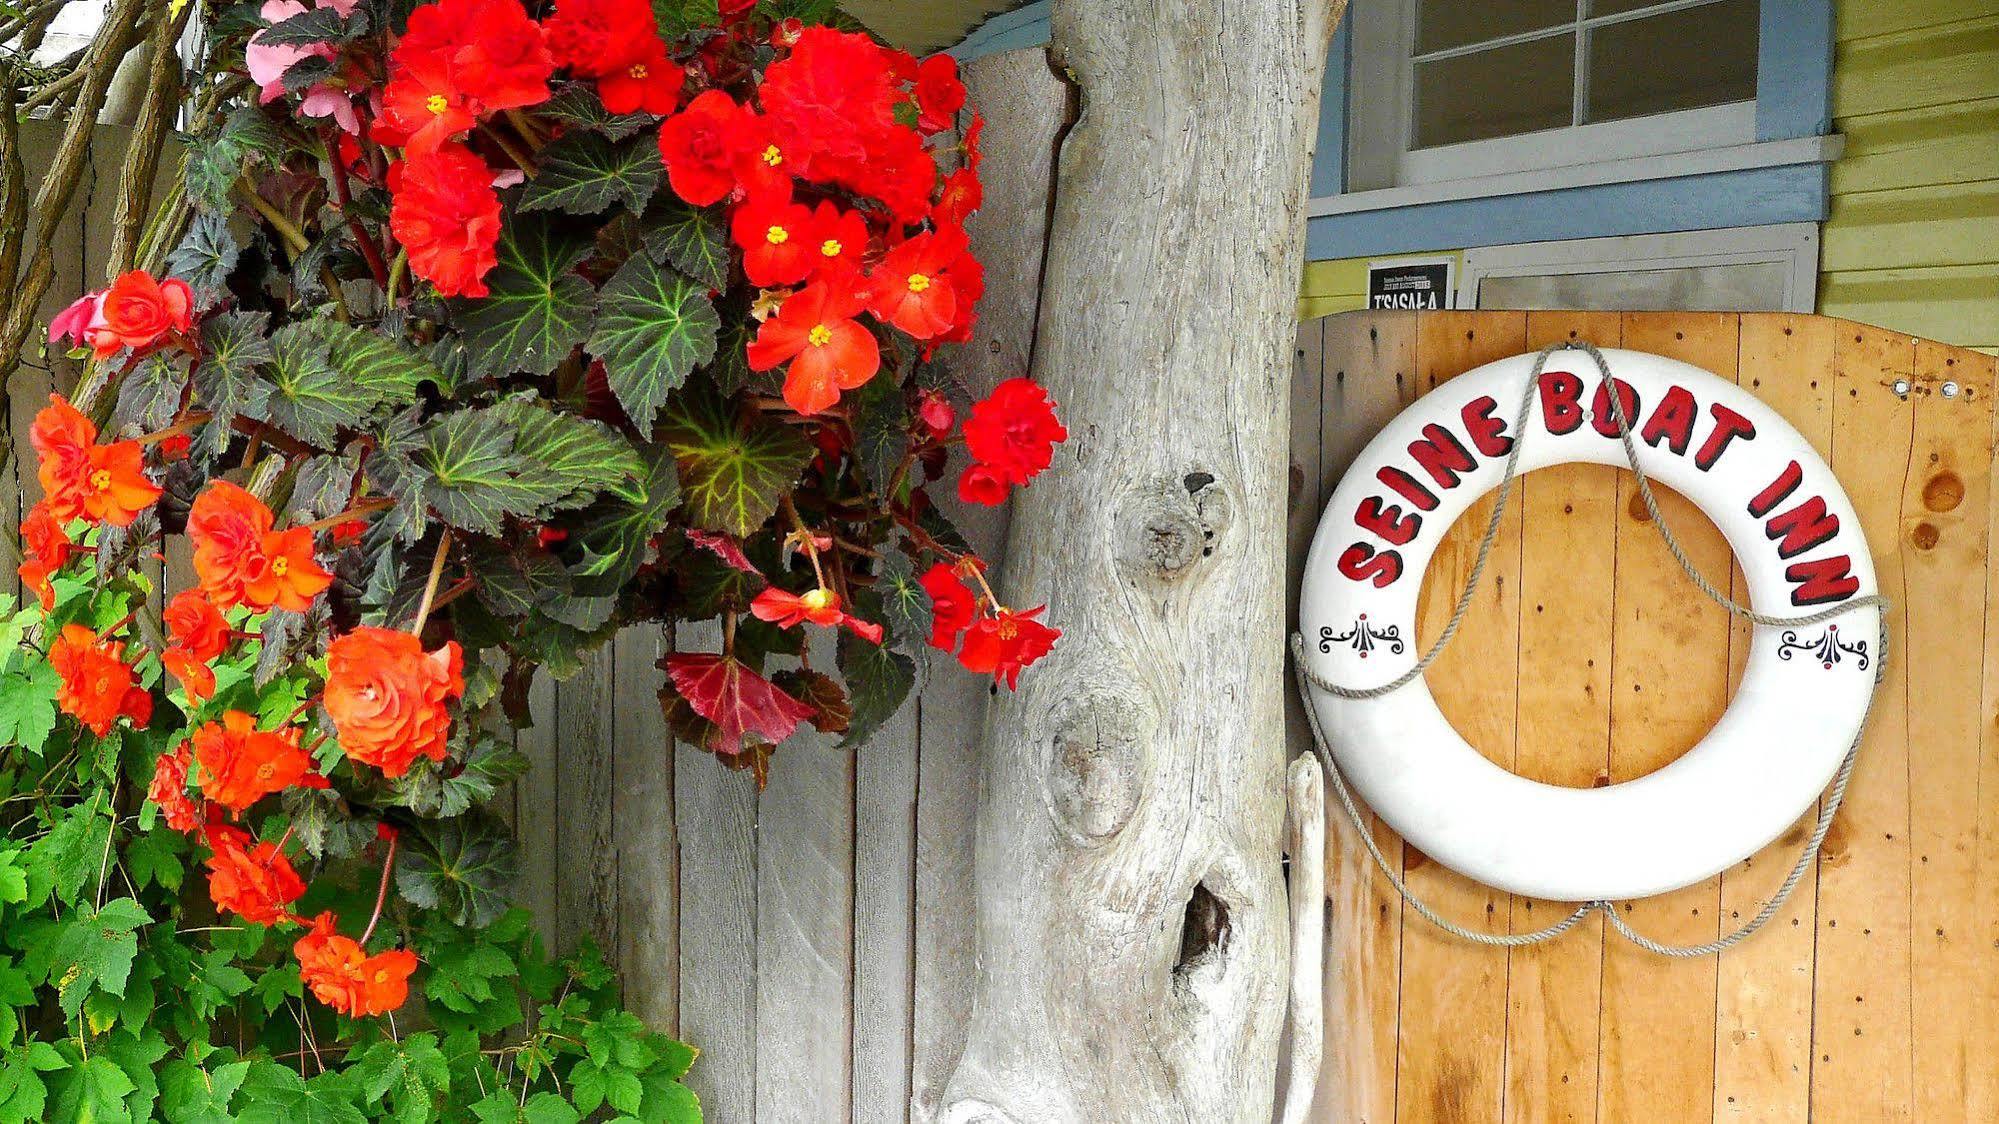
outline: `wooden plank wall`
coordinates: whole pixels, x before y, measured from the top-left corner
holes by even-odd
[[[1893,614],[1893,654],[1853,785],[1816,869],[1765,932],[1720,956],[1671,962],[1636,950],[1594,918],[1554,943],[1510,952],[1453,941],[1404,908],[1338,813],[1328,833],[1328,1050],[1314,1119],[1330,1122],[1999,1120],[1999,797],[1999,584],[1994,584],[1994,358],[1836,319],[1784,314],[1484,312],[1350,313],[1304,324],[1294,387],[1294,559],[1300,561],[1323,502],[1367,439],[1418,393],[1484,362],[1573,337],[1677,357],[1739,382],[1791,421],[1829,461],[1857,504]],[[1657,769],[1694,743],[1724,707],[1746,656],[1743,633],[1686,587],[1622,470],[1566,465],[1524,477],[1473,613],[1430,681],[1448,718],[1486,755],[1528,777],[1582,787]],[[1622,907],[1635,927],[1664,940],[1697,943],[1753,915],[1783,878],[1810,824],[1810,815],[1763,853],[1699,886]],[[1496,933],[1544,927],[1567,907],[1497,894],[1440,868],[1375,825],[1376,836],[1413,885],[1459,921]],[[1490,508],[1478,506],[1453,528],[1427,578],[1419,644],[1446,618]],[[1664,495],[1663,512],[1704,572],[1718,579],[1732,569],[1726,542],[1684,499]]]

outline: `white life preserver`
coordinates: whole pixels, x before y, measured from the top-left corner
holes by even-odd
[[[1469,877],[1510,892],[1564,902],[1648,896],[1699,882],[1758,852],[1807,811],[1835,773],[1865,719],[1881,650],[1881,609],[1871,602],[1804,629],[1758,624],[1741,686],[1713,729],[1679,760],[1638,779],[1591,790],[1536,783],[1489,762],[1448,725],[1421,676],[1383,697],[1345,698],[1314,686],[1310,699],[1341,771],[1382,819],[1424,854]],[[1522,355],[1491,363],[1443,384],[1401,413],[1361,452],[1324,511],[1305,567],[1299,611],[1307,669],[1322,681],[1362,690],[1392,682],[1417,662],[1416,607],[1424,573],[1440,540],[1462,513],[1503,479],[1514,419],[1537,356]],[[1772,616],[1803,617],[1875,592],[1875,573],[1859,519],[1836,478],[1794,427],[1737,385],[1686,363],[1635,351],[1605,350],[1646,474],[1695,503],[1723,533],[1746,575],[1751,608]],[[1577,462],[1627,465],[1604,380],[1582,352],[1553,354],[1537,383],[1518,472]]]

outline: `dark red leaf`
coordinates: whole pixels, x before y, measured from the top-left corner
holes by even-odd
[[[715,724],[719,737],[717,752],[731,755],[742,751],[745,733],[774,744],[792,735],[799,722],[814,717],[815,709],[787,694],[740,661],[713,653],[672,654],[666,661],[668,673],[677,691],[686,698],[697,714]]]

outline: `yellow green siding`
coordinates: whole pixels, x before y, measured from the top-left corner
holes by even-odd
[[[1366,301],[1367,258],[1317,260],[1306,264],[1299,305],[1299,318],[1303,320],[1365,308]],[[1457,251],[1437,251],[1434,256],[1458,256],[1460,267],[1463,263]],[[1388,255],[1388,257],[1400,257],[1409,255]]]
[[[1847,137],[1845,155],[1831,169],[1832,204],[1822,241],[1820,311],[1959,345],[1999,348],[1999,0],[1838,0],[1833,109],[1836,129]]]

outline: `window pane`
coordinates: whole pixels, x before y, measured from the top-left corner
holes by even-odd
[[[1487,276],[1479,282],[1477,301],[1479,308],[1544,310],[1553,309],[1740,311],[1783,311],[1790,266],[1777,262],[1749,263],[1563,275],[1519,276]]]
[[[1589,82],[1585,121],[1600,122],[1753,99],[1756,93],[1758,10],[1757,0],[1724,0],[1718,3],[1596,27],[1589,32]]]
[[[1661,5],[1661,0],[1590,0],[1587,13],[1593,17],[1625,13]]]
[[[1419,148],[1514,135],[1544,129],[1566,127],[1572,123],[1574,34],[1565,34],[1415,65],[1414,147]]]
[[[1576,14],[1574,0],[1487,0],[1481,3],[1462,0],[1418,0],[1416,55],[1544,29],[1573,22]]]

